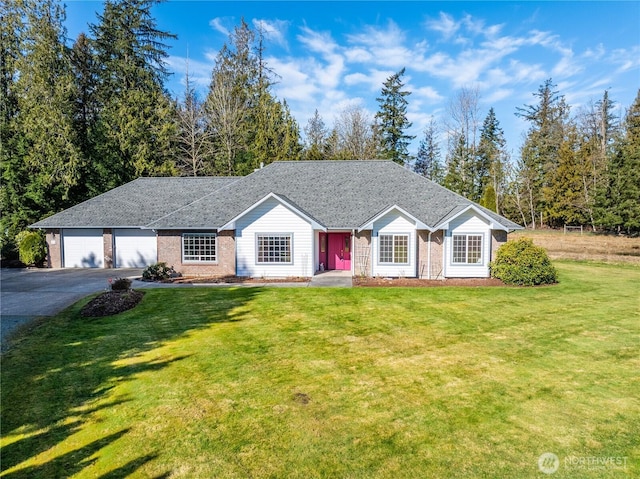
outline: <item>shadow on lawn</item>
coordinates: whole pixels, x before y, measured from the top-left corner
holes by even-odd
[[[94,413],[136,399],[125,397],[110,398],[111,391],[116,384],[126,381],[143,372],[160,370],[177,361],[185,359],[187,355],[160,360],[138,361],[132,364],[120,365],[116,361],[128,358],[135,358],[191,331],[206,328],[216,323],[241,321],[245,315],[238,309],[264,290],[252,287],[235,289],[203,288],[196,290],[149,290],[139,307],[120,315],[98,319],[82,318],[79,313],[83,302],[78,303],[62,314],[32,331],[3,356],[1,411],[2,436],[8,444],[1,449],[3,478],[42,477],[66,477],[77,473],[93,464],[99,451],[128,433],[129,428],[109,434],[80,448],[57,456],[45,463],[7,472],[11,468],[53,448],[81,430]],[[106,478],[125,477],[158,456],[154,451],[138,451],[141,455],[101,477]],[[21,437],[9,443],[12,435]]]

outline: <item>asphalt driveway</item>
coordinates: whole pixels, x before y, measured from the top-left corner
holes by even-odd
[[[2,351],[6,346],[6,338],[18,327],[38,317],[55,315],[80,299],[92,293],[108,289],[108,279],[118,277],[140,277],[142,269],[14,269],[0,268],[0,332],[2,339]]]

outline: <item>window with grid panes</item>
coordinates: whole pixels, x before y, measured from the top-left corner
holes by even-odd
[[[379,263],[405,264],[408,263],[408,254],[409,236],[404,234],[400,234],[396,235],[379,235]]]
[[[217,246],[216,241],[217,235],[214,233],[184,233],[182,237],[182,252],[183,262],[217,262]]]
[[[453,253],[452,262],[458,264],[482,264],[482,235],[453,235]]]
[[[291,235],[257,235],[257,263],[291,263],[292,261]]]

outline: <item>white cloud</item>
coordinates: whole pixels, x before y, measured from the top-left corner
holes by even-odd
[[[611,52],[611,61],[618,66],[617,72],[620,73],[640,68],[640,45],[636,45],[629,49],[616,49]]]
[[[412,91],[412,97],[417,97],[428,100],[430,102],[439,102],[444,100],[444,97],[437,92],[433,87],[429,86],[425,86],[423,87],[413,88],[409,88],[410,91]]]
[[[369,69],[366,73],[359,72],[347,75],[346,75],[344,80],[346,85],[353,86],[361,84],[365,85],[369,91],[380,91],[384,82],[388,78],[395,73],[394,71],[373,69]]]
[[[332,55],[338,48],[338,46],[331,36],[330,32],[317,32],[305,26],[300,28],[303,33],[297,36],[298,41],[307,47],[312,52],[319,53],[323,55]]]
[[[288,48],[286,37],[287,30],[289,25],[289,21],[278,20],[252,19],[254,20],[252,22],[256,30],[261,31],[266,38],[283,47]]]
[[[402,68],[413,64],[421,60],[427,45],[426,42],[420,42],[410,47],[406,45],[406,33],[400,29],[396,23],[390,20],[385,28],[366,26],[361,33],[347,35],[347,42],[352,46],[346,49],[345,56],[349,61],[367,63],[372,63],[379,66],[390,67],[398,70]]]
[[[460,24],[454,20],[452,16],[444,12],[440,12],[439,19],[430,19],[425,22],[425,26],[429,29],[437,32],[441,34],[444,39],[447,40],[454,36],[458,31],[460,27]]]
[[[286,60],[270,57],[267,61],[268,66],[280,75],[280,81],[274,85],[274,89],[278,97],[286,99],[287,101],[314,102],[316,96],[320,91],[317,85],[312,81],[303,64],[294,59],[286,59]]]
[[[209,25],[215,30],[221,33],[226,36],[229,36],[231,30],[224,25],[233,22],[233,18],[229,17],[217,17],[210,20]]]
[[[345,57],[348,62],[353,63],[365,63],[369,62],[373,60],[373,56],[369,51],[364,48],[360,47],[355,47],[353,48],[347,48],[345,51]]]

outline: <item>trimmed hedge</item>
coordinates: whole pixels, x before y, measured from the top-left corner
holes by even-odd
[[[43,234],[38,231],[21,231],[16,237],[16,242],[18,247],[19,257],[21,262],[27,265],[40,265],[46,257],[47,251],[46,241]]]
[[[495,259],[490,265],[491,276],[511,285],[530,286],[545,284],[552,284],[557,282],[557,273],[544,249],[533,244],[532,240],[528,238],[523,238],[518,240],[506,242],[497,250]]]

